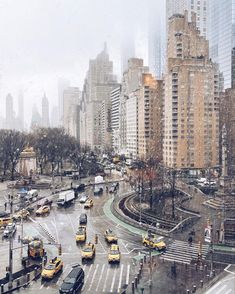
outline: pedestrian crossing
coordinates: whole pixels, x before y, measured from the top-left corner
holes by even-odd
[[[85,293],[119,293],[119,291],[124,285],[128,285],[130,280],[130,272],[131,274],[130,264],[110,265],[110,264],[86,264],[82,266],[85,273],[85,281],[84,286],[82,292]]]
[[[171,261],[174,261],[178,263],[190,264],[192,261],[198,258],[199,250],[199,244],[197,243],[192,243],[190,246],[187,242],[176,240],[174,242],[169,245],[168,246],[166,252],[165,252],[161,255],[160,259]],[[209,249],[209,245],[202,245],[201,251],[202,257],[202,259],[205,259]]]

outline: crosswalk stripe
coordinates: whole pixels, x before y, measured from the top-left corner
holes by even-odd
[[[113,277],[111,286],[110,291],[111,292],[113,292],[114,285],[116,277],[117,272],[117,268],[115,268]]]
[[[199,250],[200,248],[199,244],[193,243],[195,244],[189,245],[187,242],[183,241],[176,240],[171,244],[169,245],[166,251],[167,252],[164,252],[160,258],[165,260],[179,262],[187,264],[190,264],[192,260],[198,257]],[[205,257],[208,251],[209,246],[207,245],[203,245],[201,249],[202,258],[206,258]]]
[[[107,281],[107,280],[109,273],[110,269],[108,266],[105,279],[104,283],[103,292],[105,292]]]
[[[85,279],[85,284],[88,279],[91,271],[91,270],[93,266],[93,264],[91,264],[89,268],[88,272]]]
[[[101,281],[101,279],[102,279],[105,266],[105,264],[103,264],[100,276],[97,284],[96,290],[97,292]]]
[[[123,269],[124,265],[122,264],[121,263],[121,267],[119,279],[118,289],[122,288],[121,287],[122,279]]]
[[[97,264],[95,268],[95,270],[93,274],[92,279],[90,283],[90,287],[89,287],[88,291],[90,291],[93,283],[94,281],[94,279],[96,275],[97,271],[99,267],[99,264]]]
[[[127,268],[126,281],[127,286],[129,283],[129,279],[130,269],[130,265],[128,264]]]

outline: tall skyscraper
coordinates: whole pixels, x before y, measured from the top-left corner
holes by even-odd
[[[24,130],[24,118],[25,120],[24,115],[24,98],[23,93],[21,90],[18,97],[18,129],[22,131]]]
[[[167,28],[168,26],[168,20],[172,15],[177,14],[183,14],[186,9],[188,12],[189,21],[191,21],[191,16],[192,12],[196,13],[196,25],[199,30],[201,35],[206,37],[207,36],[208,14],[208,4],[209,0],[166,0],[166,4]],[[221,1],[220,0],[216,0],[216,1],[221,3]]]
[[[80,137],[79,132],[80,127],[79,124],[80,119],[79,118],[80,109],[79,108],[81,97],[81,92],[78,87],[68,87],[68,88],[64,90],[63,99],[63,126],[68,134],[69,134],[77,139]]]
[[[142,73],[149,72],[149,68],[143,64],[143,60],[141,59],[135,58],[131,58],[128,62],[128,69],[123,75],[121,92],[120,96],[120,100],[119,113],[120,114],[119,121],[119,132],[120,144],[120,148],[119,152],[125,154],[127,150],[127,104],[126,104],[130,94],[138,89],[139,89],[140,85],[141,85]],[[131,102],[129,102],[129,107],[131,104]]]
[[[41,127],[42,119],[41,115],[40,114],[36,105],[36,104],[33,105],[32,114],[31,123],[30,127],[32,131],[33,130],[39,127]]]
[[[86,123],[85,121],[86,133],[85,131],[86,139],[86,143],[92,148],[101,146],[101,142],[100,140],[101,136],[100,131],[98,115],[99,109],[101,109],[102,102],[110,99],[110,93],[117,85],[116,78],[113,74],[113,62],[109,60],[109,57],[106,44],[103,49],[94,60],[90,60],[89,64],[89,68],[84,84],[84,91],[83,95],[85,106],[85,115]],[[82,137],[81,141],[84,141]]]
[[[235,29],[234,31],[235,23],[235,0],[209,0],[209,12],[208,33],[208,37],[210,48],[210,56],[214,62],[218,63],[220,72],[222,72],[224,80],[224,88],[230,88],[235,85],[235,60],[234,56],[235,46]]]
[[[164,72],[166,49],[166,31],[165,8],[164,1],[160,0],[153,2],[152,0],[148,8],[149,13],[148,18],[148,58],[149,68],[151,73],[158,78],[161,78]]]
[[[167,166],[175,168],[180,168],[201,169],[218,166],[219,162],[219,80],[218,69],[209,58],[209,45],[205,38],[201,36],[196,27],[196,14],[192,15],[190,24],[188,21],[188,16],[185,11],[185,15],[174,15],[169,20],[167,56],[167,71],[165,77],[164,121],[164,130],[163,153],[164,162]]]
[[[15,128],[14,123],[15,117],[13,107],[13,98],[11,94],[9,94],[11,93],[7,94],[6,99],[6,129],[13,129]]]
[[[70,86],[70,82],[67,80],[63,78],[59,78],[58,83],[58,99],[59,115],[58,113],[59,117],[59,125],[62,126],[63,124],[63,94],[64,90]]]
[[[50,118],[51,116],[50,126],[54,128],[59,126],[59,107],[57,106],[54,106],[52,109],[51,114]]]
[[[48,99],[45,94],[44,92],[44,95],[42,99],[42,126],[48,128],[50,126],[49,113],[49,103]]]
[[[127,70],[128,66],[128,60],[135,57],[135,35],[132,29],[129,31],[124,34],[123,34],[121,46],[121,75]]]

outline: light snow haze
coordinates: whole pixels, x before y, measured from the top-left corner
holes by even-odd
[[[57,104],[57,81],[59,77],[67,78],[73,86],[78,86],[82,89],[83,82],[89,63],[89,59],[94,58],[102,50],[104,42],[107,42],[110,58],[114,63],[114,73],[121,79],[120,50],[122,39],[131,34],[135,34],[136,45],[135,56],[144,59],[147,66],[147,55],[148,9],[152,2],[159,2],[159,11],[155,11],[157,18],[164,1],[160,0],[84,0],[0,0],[0,115],[5,116],[5,98],[8,92],[14,96],[15,109],[17,112],[17,99],[19,91],[23,92],[25,99],[25,118],[28,125],[31,119],[32,104],[40,105],[42,97],[45,91],[50,103],[50,108]]]

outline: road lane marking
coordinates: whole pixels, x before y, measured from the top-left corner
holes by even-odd
[[[96,275],[97,271],[99,267],[99,264],[97,264],[95,268],[95,270],[93,274],[92,279],[90,282],[90,286],[88,290],[89,291],[90,291],[94,281],[94,279]]]
[[[121,239],[120,242],[122,244],[125,249],[127,254],[129,253],[123,241]]]
[[[118,290],[121,288],[122,279],[123,269],[124,265],[122,264],[121,263],[121,267],[119,279]]]
[[[115,268],[113,277],[111,286],[110,291],[111,292],[113,292],[114,285],[116,277],[117,272],[117,268]]]
[[[91,264],[88,271],[85,281],[85,284],[88,279],[91,271],[91,270],[93,266],[93,264]]]
[[[110,267],[108,267],[107,270],[105,279],[104,283],[103,292],[105,292],[107,281],[110,269]]]
[[[72,229],[75,235],[76,235],[76,230],[75,229],[72,221],[70,215],[67,215],[69,219]]]
[[[99,285],[103,276],[104,268],[105,268],[105,264],[103,264],[100,275],[97,285],[96,289],[96,293],[98,291]]]
[[[127,269],[126,282],[127,286],[129,284],[129,280],[130,268],[130,264],[128,264]]]

